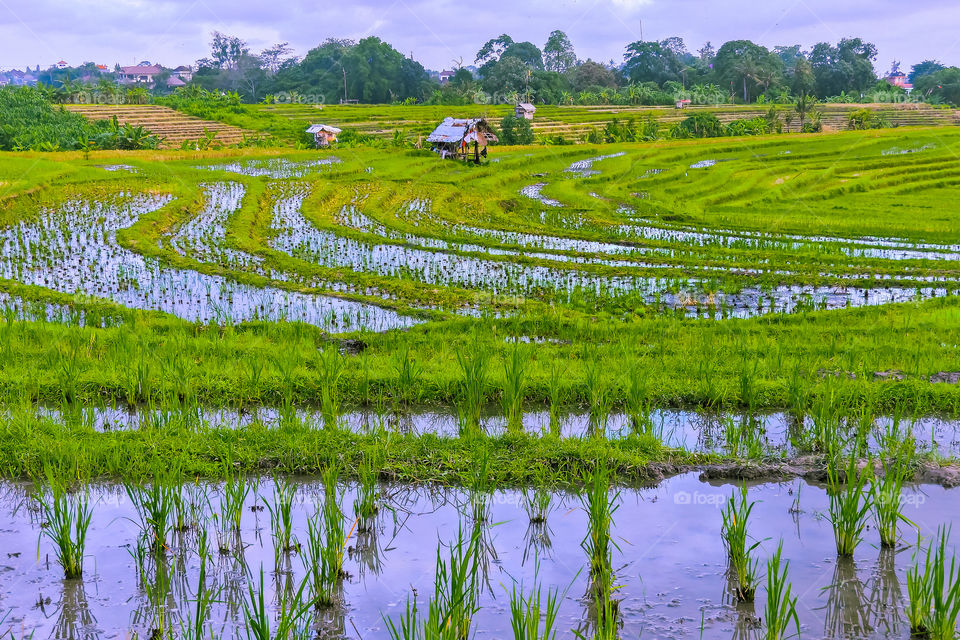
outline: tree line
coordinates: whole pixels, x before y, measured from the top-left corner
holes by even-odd
[[[681,98],[703,103],[794,102],[799,96],[812,96],[822,101],[857,102],[868,100],[882,102],[905,101],[906,92],[878,77],[876,67],[877,47],[861,38],[845,38],[836,43],[822,42],[805,51],[800,45],[778,46],[770,49],[748,40],[728,41],[717,49],[709,43],[692,53],[681,38],[673,37],[658,41],[638,41],[627,44],[621,61],[600,62],[580,59],[566,33],[553,30],[542,47],[503,34],[484,43],[470,64],[456,62],[453,76],[443,85],[417,61],[405,56],[389,44],[374,36],[360,40],[328,39],[301,58],[292,55],[286,42],[254,54],[244,40],[214,32],[210,56],[198,61],[193,83],[207,90],[236,92],[244,102],[272,101],[457,104],[524,101],[545,104],[671,104]],[[960,70],[930,59],[913,66],[909,78],[916,86],[915,100],[960,104]]]

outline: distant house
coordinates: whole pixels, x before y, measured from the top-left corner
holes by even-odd
[[[176,88],[186,86],[187,83],[178,77],[174,76],[170,76],[166,81],[166,85],[169,87]]]
[[[56,66],[57,69],[64,69],[68,67],[69,66],[67,62],[62,60],[57,62],[55,66]]]
[[[693,102],[689,99],[682,99],[676,101],[675,106],[678,109],[684,109],[688,107]]]
[[[448,116],[426,139],[432,145],[432,149],[444,158],[455,158],[474,162],[479,164],[481,156],[486,157],[487,153],[486,148],[489,142],[497,142],[498,139],[485,119],[456,119]]]
[[[313,134],[316,148],[326,147],[333,143],[337,142],[337,135],[341,133],[341,129],[327,125],[321,124],[315,124],[306,129],[306,133]]]
[[[161,74],[164,70],[162,66],[145,63],[141,63],[137,65],[121,67],[117,78],[119,83],[124,84],[153,84],[155,76]]]
[[[192,67],[188,66],[181,65],[172,70],[171,75],[178,78],[184,82],[188,83],[193,79],[193,74]]]
[[[449,83],[454,76],[456,72],[452,70],[444,70],[439,73],[438,77],[440,84],[445,84]]]
[[[529,120],[532,120],[536,111],[537,110],[535,106],[529,103],[518,103],[515,108],[515,115]]]
[[[884,79],[891,85],[903,89],[908,92],[912,91],[913,86],[909,81],[909,77],[901,71],[894,71]]]

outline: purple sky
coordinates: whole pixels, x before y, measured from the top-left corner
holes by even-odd
[[[861,36],[879,46],[878,71],[886,71],[894,58],[902,61],[904,69],[925,58],[937,59],[949,65],[960,65],[960,9],[954,0],[923,0],[914,3],[889,0],[725,0],[526,0],[488,0],[470,5],[443,0],[348,0],[338,3],[313,0],[293,0],[283,3],[240,0],[0,0],[0,67],[49,66],[62,58],[71,64],[92,61],[109,65],[147,60],[170,66],[188,64],[207,54],[210,31],[217,30],[244,38],[256,50],[287,40],[300,56],[327,37],[359,38],[377,35],[431,69],[449,68],[458,58],[468,65],[484,41],[506,31],[516,40],[529,40],[542,47],[550,30],[562,29],[570,36],[580,59],[621,60],[626,43],[643,38],[649,40],[679,35],[693,52],[709,40],[716,46],[729,39],[751,39],[767,46],[801,44],[805,49],[819,41],[835,42],[844,36]]]

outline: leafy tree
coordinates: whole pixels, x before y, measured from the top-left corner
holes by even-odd
[[[511,93],[521,93],[525,92],[529,78],[530,69],[519,57],[505,57],[492,65],[483,76],[483,87],[488,93],[503,95]]]
[[[819,97],[835,96],[843,92],[861,93],[872,87],[877,79],[873,64],[877,55],[876,46],[859,38],[842,39],[836,46],[825,43],[819,43],[812,49],[809,57],[816,79],[816,92]]]
[[[501,143],[507,145],[528,145],[533,143],[534,139],[534,135],[532,127],[529,121],[524,118],[520,118],[510,113],[501,120],[501,135],[498,137]]]
[[[563,73],[577,65],[577,58],[572,44],[568,37],[563,31],[555,30],[549,36],[543,50],[543,58],[545,70]]]
[[[803,58],[801,58],[796,61],[794,68],[791,88],[794,95],[803,96],[814,93],[816,89],[816,79],[811,63]]]
[[[502,34],[497,38],[488,40],[478,52],[475,59],[475,63],[482,65],[492,61],[496,62],[505,50],[514,43],[513,39],[507,34]]]
[[[718,52],[715,61],[715,69],[720,80],[731,89],[731,93],[742,92],[743,102],[751,102],[751,97],[767,91],[772,85],[782,81],[782,62],[779,57],[762,46],[747,40],[738,40],[725,43]]]
[[[658,85],[671,80],[680,80],[683,64],[676,51],[676,43],[671,39],[660,42],[649,42],[639,41],[629,44],[624,57],[625,61],[624,70],[632,82],[656,82]]]
[[[212,35],[211,45],[211,58],[218,68],[223,69],[235,68],[239,62],[241,57],[249,54],[249,48],[246,42],[237,37],[228,36],[215,30]]]
[[[539,70],[543,70],[544,68],[542,53],[538,47],[532,43],[528,42],[520,42],[518,43],[513,43],[504,50],[500,57],[500,61],[510,58],[516,58],[532,69]]]
[[[258,56],[262,68],[272,74],[276,73],[284,62],[291,59],[292,50],[288,42],[283,42],[263,50]]]
[[[954,67],[949,67],[918,78],[915,84],[915,91],[932,100],[955,105],[960,105],[960,68]]]
[[[911,83],[916,84],[917,79],[937,72],[945,69],[946,67],[938,61],[932,60],[925,60],[913,66],[909,75],[909,79]]]
[[[718,137],[724,135],[725,131],[724,126],[717,116],[711,113],[697,113],[688,117],[681,122],[675,125],[671,133],[673,137],[688,138],[701,138]]]
[[[603,65],[588,59],[588,60],[577,66],[572,70],[570,82],[574,92],[584,91],[595,88],[602,88],[607,87],[612,88],[616,87],[616,77],[613,71]]]

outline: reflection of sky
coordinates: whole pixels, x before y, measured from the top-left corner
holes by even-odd
[[[703,623],[704,637],[731,637],[744,611],[730,605],[726,553],[720,537],[721,511],[736,486],[704,483],[693,473],[670,479],[653,488],[619,489],[614,516],[612,559],[624,623],[620,637],[696,638]],[[9,616],[3,624],[47,638],[56,626],[76,630],[80,618],[92,621],[103,636],[145,634],[149,610],[138,584],[136,565],[128,550],[139,534],[137,515],[122,487],[100,485],[92,491],[94,514],[86,549],[84,585],[65,583],[55,564],[49,541],[41,539],[37,561],[37,525],[24,505],[27,484],[0,484],[0,547],[8,554],[1,563],[0,597]],[[889,594],[905,595],[904,571],[912,561],[912,553],[881,554],[875,530],[868,528],[852,562],[837,564],[825,490],[799,481],[751,485],[748,498],[756,503],[747,527],[751,537],[762,542],[756,552],[762,569],[782,538],[804,637],[905,638],[903,603]],[[468,497],[464,491],[422,486],[383,485],[380,489],[384,502],[374,533],[363,537],[351,532],[344,568],[351,576],[343,583],[343,604],[321,614],[333,624],[357,629],[362,637],[384,638],[382,614],[398,621],[413,588],[420,594],[419,607],[433,591],[437,546],[455,540],[461,527],[470,528]],[[588,524],[576,495],[555,494],[546,529],[530,529],[521,494],[509,489],[490,495],[490,524],[484,528],[482,556],[486,579],[473,625],[478,638],[509,637],[509,591],[515,583],[534,584],[534,552],[539,553],[540,583],[562,591],[559,620],[560,638],[584,624],[588,561],[580,545]],[[274,559],[268,512],[248,508],[273,499],[273,480],[264,477],[250,492],[242,513],[243,561],[215,553],[208,569],[211,584],[225,585],[220,600],[232,593],[246,594],[250,578],[257,586],[262,565],[267,603],[274,602]],[[928,486],[904,490],[904,513],[927,536],[960,516],[957,490]],[[171,550],[188,568],[174,572],[175,597],[194,593],[198,568],[194,535],[170,538]],[[323,500],[323,489],[317,481],[298,483],[293,508],[293,533],[303,541],[306,535],[306,520]],[[188,499],[218,509],[223,486],[187,483]],[[224,603],[214,603],[211,620],[217,629],[226,624],[225,638],[243,618],[231,615]],[[347,529],[353,523],[354,484],[343,488],[342,501]],[[302,558],[291,557],[292,583],[298,586],[304,575]],[[210,544],[216,544],[215,522],[205,510],[197,515],[209,528]],[[51,599],[45,614],[34,608],[38,592]],[[765,592],[759,588],[755,613],[762,613]],[[903,529],[905,543],[914,541],[912,533]],[[796,499],[800,513],[789,512]],[[51,568],[43,559],[51,553]]]

